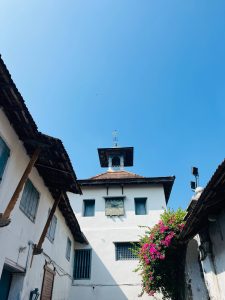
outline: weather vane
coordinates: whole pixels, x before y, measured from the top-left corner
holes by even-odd
[[[118,132],[119,131],[115,130],[112,132],[113,140],[113,147],[118,147]]]

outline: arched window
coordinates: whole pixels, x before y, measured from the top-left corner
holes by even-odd
[[[120,157],[118,156],[114,156],[112,159],[112,165],[113,167],[117,167],[120,166]]]

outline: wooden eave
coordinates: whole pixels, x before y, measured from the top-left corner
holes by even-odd
[[[38,128],[26,106],[23,98],[12,79],[10,74],[0,55],[0,106],[3,110],[11,125],[14,129],[20,140],[22,141],[28,155],[31,157],[37,147],[41,147],[42,151],[35,165],[36,168],[50,192],[55,200],[59,197],[61,191],[69,191],[78,194],[82,194],[81,188],[77,181],[76,175],[74,171],[68,155],[61,140],[44,134],[38,131]],[[80,230],[79,225],[69,203],[69,199],[65,196],[59,205],[59,207],[75,239],[79,242],[86,242],[85,238]]]
[[[208,225],[208,215],[216,215],[220,213],[225,207],[225,159],[219,166],[214,174],[203,191],[200,197],[192,209],[191,206],[185,218],[186,222],[185,226],[181,234],[180,239],[184,241],[188,241]]]
[[[122,186],[129,185],[156,185],[160,184],[163,185],[166,200],[166,204],[168,202],[169,198],[175,178],[175,176],[170,176],[166,177],[150,177],[136,178],[106,179],[90,179],[78,180],[78,183],[82,186],[80,187],[95,186],[101,186],[120,185],[124,185]]]
[[[115,147],[113,148],[98,148],[99,159],[101,167],[108,167],[108,156],[111,155],[116,155],[123,154],[124,156],[124,166],[133,166],[133,154],[134,150],[133,147]]]

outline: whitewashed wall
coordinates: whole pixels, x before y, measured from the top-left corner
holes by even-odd
[[[209,222],[208,225],[209,234],[211,246],[211,252],[207,253],[206,257],[201,261],[202,274],[201,276],[198,259],[199,253],[199,249],[197,246],[201,245],[200,239],[197,234],[194,239],[189,242],[187,250],[186,263],[186,270],[187,280],[189,280],[189,284],[191,289],[193,300],[204,299],[208,299],[208,294],[211,300],[225,300],[225,232],[225,212],[223,211],[218,215],[217,215],[214,222]]]
[[[212,282],[209,286],[209,290],[215,289],[216,287],[217,293],[215,299],[219,299],[224,300],[225,298],[225,213],[223,210],[216,218],[215,222],[210,222],[209,230],[210,238],[212,245],[213,260],[215,277],[216,277],[216,282]],[[203,267],[204,265],[204,260],[203,262]]]
[[[137,265],[137,261],[132,260],[126,261],[115,261],[115,242],[138,241],[140,235],[144,233],[145,229],[139,227],[139,225],[146,226],[153,226],[159,219],[160,215],[166,206],[164,191],[162,185],[149,186],[145,185],[141,186],[125,186],[123,191],[125,210],[125,215],[120,217],[109,217],[105,216],[105,202],[104,197],[109,196],[122,196],[122,192],[121,187],[109,187],[108,196],[105,187],[88,187],[82,188],[83,195],[74,195],[69,193],[70,202],[75,212],[82,229],[90,244],[88,247],[92,248],[92,257],[91,280],[75,280],[71,290],[70,299],[89,300],[126,300],[124,299],[134,300],[138,300],[138,295],[141,291],[141,278],[137,273],[133,272]],[[147,197],[147,215],[135,215],[134,197]],[[83,199],[95,199],[95,217],[83,217]],[[151,299],[151,297],[145,295],[140,299]],[[159,296],[153,299],[162,299]]]
[[[186,259],[185,274],[186,272],[187,295],[186,299],[199,300],[207,300],[208,298],[208,294],[204,280],[202,267],[200,262],[199,259],[199,252],[198,248],[199,244],[199,239],[197,235],[194,239],[190,240],[190,241],[187,246]]]
[[[37,287],[41,291],[43,276],[43,267],[45,263],[45,258],[42,254],[34,257],[32,268],[30,268],[29,264],[31,256],[31,246],[28,245],[29,241],[33,243],[37,243],[46,222],[49,208],[53,206],[53,199],[41,178],[34,167],[29,177],[40,194],[40,198],[35,223],[29,220],[19,208],[20,200],[22,193],[11,215],[11,222],[9,226],[0,229],[0,275],[5,261],[11,262],[15,267],[16,265],[27,270],[25,276],[18,275],[13,279],[12,288],[9,297],[10,300],[23,299],[29,299],[30,291]],[[29,159],[21,142],[2,111],[0,109],[0,135],[4,140],[10,149],[10,154],[0,186],[0,212],[3,212],[13,193],[29,160]],[[56,214],[57,220],[57,224],[54,243],[52,243],[46,238],[43,246],[44,252],[52,258],[58,265],[64,269],[66,273],[72,274],[73,264],[73,256],[74,242],[71,233],[66,224],[61,212],[57,209]],[[68,299],[68,295],[71,284],[71,279],[67,276],[60,277],[57,273],[54,281],[53,300],[64,300]],[[65,256],[66,252],[67,238],[68,236],[72,242],[72,246],[70,262],[68,262]],[[19,247],[25,247],[24,251],[19,254]]]

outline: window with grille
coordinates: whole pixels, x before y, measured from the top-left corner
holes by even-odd
[[[95,200],[84,200],[84,217],[88,217],[96,215],[95,214]]]
[[[2,138],[0,136],[0,180],[1,182],[2,178],[6,165],[8,158],[10,154],[10,151],[8,147]]]
[[[34,222],[35,220],[40,195],[30,180],[28,179],[25,184],[22,196],[20,203],[20,208],[23,212],[30,220]]]
[[[136,242],[118,242],[116,243],[115,244],[116,260],[136,260],[138,259],[136,255],[132,250],[132,249],[136,249],[134,248],[138,247],[138,243]]]
[[[105,215],[108,216],[123,216],[124,214],[124,197],[107,197],[109,198],[105,198]]]
[[[56,227],[57,223],[57,219],[55,215],[53,215],[53,217],[49,226],[46,236],[49,240],[49,241],[53,243],[55,236]],[[49,210],[49,215],[50,213],[50,208]]]
[[[86,279],[90,279],[91,267],[91,249],[81,249],[79,250],[75,250],[74,263],[74,278],[75,280]]]
[[[138,215],[145,215],[147,214],[146,209],[146,198],[136,198],[134,199],[135,203],[135,214]]]
[[[72,244],[70,239],[68,238],[67,239],[66,255],[66,259],[69,261],[70,260],[71,250],[71,246]]]

